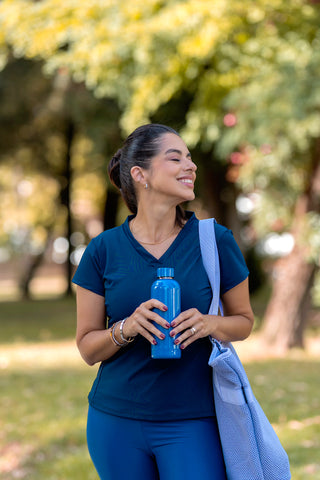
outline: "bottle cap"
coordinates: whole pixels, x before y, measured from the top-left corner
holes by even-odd
[[[157,271],[157,277],[174,277],[174,268],[169,268],[165,267],[163,268],[158,268]]]

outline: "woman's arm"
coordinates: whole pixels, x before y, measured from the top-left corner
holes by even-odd
[[[82,357],[89,365],[93,365],[98,362],[105,360],[111,357],[121,348],[113,343],[110,335],[111,329],[105,329],[105,299],[104,297],[84,288],[77,286],[77,328],[76,339],[77,345]],[[168,309],[164,304],[155,299],[151,299],[138,306],[131,316],[128,317],[123,327],[123,332],[124,338],[134,337],[139,334],[143,336],[151,343],[157,343],[153,335],[157,336],[160,341],[162,339],[163,333],[154,326],[153,321],[168,329],[170,326],[163,318],[156,313],[152,311],[155,307],[164,311]],[[120,334],[120,327],[118,323],[115,328],[114,335],[117,341],[122,342]]]
[[[234,341],[246,339],[252,329],[254,318],[250,303],[248,283],[248,277],[242,281],[246,272],[249,273],[242,254],[233,236],[232,232],[216,224],[214,226],[215,230],[218,235],[217,242],[218,252],[220,267],[220,288],[224,287],[223,291],[225,292],[221,297],[224,313],[224,317],[218,316],[210,316],[209,323],[210,335],[215,338],[222,341]],[[237,285],[230,289],[230,282],[236,280]],[[227,284],[229,289],[226,291]]]
[[[174,341],[178,344],[181,344],[181,348],[185,348],[194,341],[200,338],[210,335],[220,341],[232,341],[243,340],[248,337],[251,332],[254,321],[254,316],[250,304],[248,284],[248,278],[235,287],[226,292],[222,297],[222,302],[225,316],[201,314],[197,309],[191,309],[181,313],[171,324],[174,328],[169,335],[174,336],[179,333],[184,332]],[[193,327],[195,333],[191,332]]]
[[[77,325],[76,340],[78,348],[82,357],[89,365],[93,365],[98,362],[109,358],[117,352],[119,348],[112,341],[110,335],[110,329],[107,330],[105,324],[105,301],[104,297],[84,288],[77,286]]]
[[[210,335],[220,341],[232,341],[243,340],[249,336],[252,330],[254,322],[254,317],[250,303],[248,283],[248,278],[235,287],[226,292],[222,297],[222,301],[224,313],[224,317],[218,316],[207,316],[215,318],[209,320],[211,324],[212,320],[212,326]]]

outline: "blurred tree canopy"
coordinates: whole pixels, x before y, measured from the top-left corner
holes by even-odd
[[[19,260],[20,286],[23,295],[29,296],[29,284],[35,271],[55,238],[60,236],[69,238],[75,229],[87,231],[86,224],[95,217],[99,218],[106,196],[105,155],[111,155],[109,148],[114,149],[120,134],[117,120],[119,113],[114,101],[97,99],[82,85],[72,83],[67,70],[61,69],[51,77],[42,75],[42,63],[29,60],[10,58],[0,77],[0,97],[1,101],[0,120],[0,196],[1,200],[0,227],[0,247],[5,245],[7,252]],[[67,277],[70,291],[71,263],[67,262]],[[70,257],[71,247],[69,241],[69,252],[66,256]],[[90,183],[91,189],[85,186]]]
[[[120,124],[126,134],[139,124],[161,118],[170,124],[174,106],[183,105],[183,115],[175,116],[186,143],[197,152],[207,172],[213,167],[218,179],[213,188],[221,201],[228,185],[241,190],[253,208],[246,236],[247,244],[253,243],[270,232],[291,232],[294,242],[292,253],[275,263],[273,293],[266,316],[265,333],[272,340],[278,339],[284,346],[301,345],[304,322],[310,291],[319,262],[320,238],[320,9],[317,1],[297,0],[258,0],[254,1],[232,0],[134,0],[111,0],[102,3],[96,0],[80,4],[74,1],[44,0],[37,2],[22,0],[3,0],[0,6],[0,64],[5,66],[12,51],[14,56],[42,61],[45,73],[53,75],[65,68],[75,83],[83,84],[99,98],[116,99],[121,113]]]

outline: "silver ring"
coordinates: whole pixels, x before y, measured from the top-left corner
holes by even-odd
[[[193,326],[190,330],[193,336],[196,332],[196,330]]]

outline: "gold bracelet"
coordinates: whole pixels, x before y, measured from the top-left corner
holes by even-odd
[[[112,343],[116,346],[121,346],[117,344],[114,339],[112,334],[112,330],[110,328],[110,337],[112,341]]]

